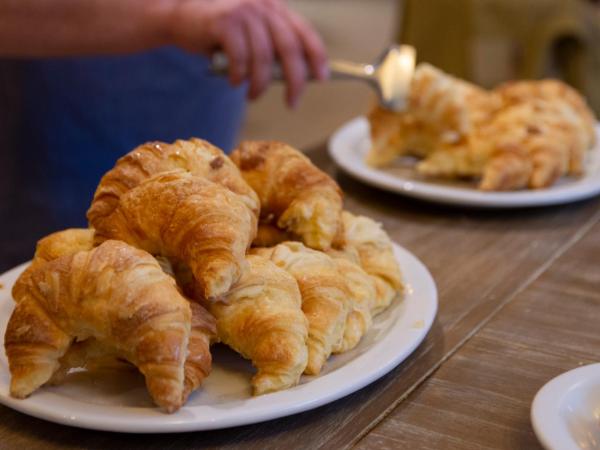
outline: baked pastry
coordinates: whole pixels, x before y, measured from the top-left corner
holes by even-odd
[[[375,278],[366,273],[360,266],[360,261],[353,261],[353,258],[347,254],[336,251],[329,251],[328,254],[333,258],[339,272],[343,275],[351,301],[351,309],[348,313],[341,345],[338,350],[340,353],[348,351],[356,346],[372,325],[372,313],[377,297]]]
[[[380,224],[367,217],[354,215],[344,210],[342,215],[344,224],[346,246],[344,251],[357,254],[363,270],[374,278],[376,293],[375,301],[372,305],[371,312],[373,316],[385,310],[398,295],[403,291],[402,276],[397,262],[394,256],[391,241],[389,237],[382,228]]]
[[[384,166],[400,155],[411,155],[422,159],[416,166],[418,173],[426,177],[469,178],[479,179],[479,188],[483,190],[511,190],[525,188],[542,188],[552,185],[560,176],[581,174],[586,151],[593,145],[595,117],[583,99],[575,90],[558,80],[522,81],[504,84],[489,92],[450,76],[426,64],[417,67],[411,87],[407,112],[393,113],[377,107],[370,113],[372,147],[366,158],[367,163],[376,167]]]
[[[245,254],[256,234],[256,218],[237,195],[217,184],[180,170],[160,174],[146,180],[136,187],[122,195],[112,213],[95,223],[97,240],[118,239],[154,254],[162,255],[174,260],[180,260],[189,266],[197,281],[203,298],[213,300],[223,296],[240,277],[246,265]]]
[[[24,295],[21,291],[27,287],[31,274],[38,268],[47,262],[55,259],[61,256],[73,254],[79,251],[89,250],[93,248],[94,235],[94,231],[90,229],[67,229],[53,233],[39,240],[36,246],[36,250],[32,262],[16,281],[11,292],[14,300],[20,298]]]
[[[464,142],[477,127],[489,120],[500,106],[498,97],[474,85],[453,77],[426,63],[422,63],[417,66],[411,84],[406,112],[396,113],[376,106],[369,115],[371,130],[372,146],[366,157],[366,163],[377,168],[387,165],[399,155],[411,155],[426,159],[416,167],[420,172],[428,170],[422,167],[434,152],[451,152],[464,147]],[[453,158],[461,158],[453,170],[458,171],[465,177],[478,172],[477,161],[470,161],[466,155],[458,154]]]
[[[160,142],[149,142],[141,145],[119,159],[113,168],[102,177],[87,215],[90,224],[94,227],[106,217],[110,215],[117,206],[122,195],[137,186],[142,182],[156,174],[179,169],[187,171],[192,175],[201,177],[221,185],[241,196],[242,201],[258,217],[260,207],[256,193],[251,189],[241,176],[238,169],[220,149],[206,141],[196,138],[188,140],[178,140],[171,144]]]
[[[269,258],[275,265],[285,270],[295,278],[298,284],[302,298],[302,309],[308,321],[308,363],[305,370],[306,374],[315,375],[319,373],[331,353],[335,351],[341,351],[343,344],[344,330],[348,313],[353,309],[345,280],[339,272],[333,259],[324,253],[307,248],[301,242],[286,242],[271,248],[260,248],[252,249],[253,253]]]
[[[83,355],[109,348],[108,356],[117,356],[135,365],[145,377],[148,390],[154,401],[168,412],[176,411],[185,401],[187,393],[203,379],[210,365],[208,349],[198,344],[197,333],[203,333],[210,339],[210,326],[196,325],[196,337],[192,336],[192,306],[179,292],[173,279],[164,273],[154,258],[145,252],[118,241],[107,241],[95,249],[64,256],[48,262],[33,272],[23,297],[19,299],[8,323],[5,338],[5,347],[11,374],[10,394],[19,398],[25,397],[50,380],[54,373],[60,369],[61,360],[73,343],[93,339],[98,342],[81,351]],[[200,350],[205,351],[203,355],[192,354]],[[192,362],[185,369],[186,358]],[[211,321],[200,319],[203,324]],[[67,357],[62,363],[69,364]],[[191,371],[186,377],[185,370]],[[188,390],[184,384],[188,380]]]
[[[490,161],[484,168],[480,188],[486,190],[496,190],[517,189],[527,187],[536,189],[550,186],[560,177],[566,175],[582,175],[585,155],[595,142],[594,116],[577,92],[565,84],[555,80],[544,80],[540,81],[523,81],[508,83],[497,88],[496,91],[503,101],[503,107],[489,124],[482,127],[474,140],[474,148],[481,153],[485,152],[491,155]]]
[[[290,233],[272,224],[259,224],[257,233],[256,237],[252,243],[253,246],[258,247],[271,247],[283,242],[290,240],[293,240],[294,236]]]
[[[301,308],[301,297],[297,283],[291,275],[265,258],[258,255],[248,255],[249,268],[226,296],[225,302],[209,303],[208,308],[216,318],[219,340],[250,360],[257,369],[257,373],[252,379],[253,394],[257,395],[280,390],[296,385],[308,362],[308,353],[306,345],[308,325]]]
[[[184,366],[183,404],[188,399],[189,395],[199,387],[210,372],[212,363],[210,348],[211,343],[216,339],[216,331],[214,318],[197,303],[190,302],[192,313],[191,327],[187,349],[187,355]],[[84,341],[73,342],[66,352],[59,360],[59,367],[54,373],[47,384],[62,384],[70,370],[74,368],[81,368],[91,371],[98,372],[102,371],[108,377],[118,376],[114,371],[133,370],[137,369],[134,365],[123,359],[122,354],[119,350],[94,338],[90,338]]]
[[[342,193],[336,182],[312,164],[310,160],[300,152],[282,142],[268,141],[245,141],[231,155],[231,159],[240,169],[244,178],[257,193],[261,204],[261,223],[275,226],[290,233],[312,248],[321,249],[329,248],[334,240],[342,235],[341,223]]]

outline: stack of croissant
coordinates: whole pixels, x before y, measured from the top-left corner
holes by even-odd
[[[506,83],[492,90],[485,90],[467,82],[453,77],[423,62],[416,69],[412,82],[406,112],[394,113],[377,107],[368,115],[371,127],[372,146],[366,158],[367,163],[375,167],[385,166],[400,155],[411,155],[422,159],[417,166],[417,171],[425,177],[472,178],[479,180],[479,188],[483,190],[512,190],[526,188],[538,189],[550,186],[562,175],[582,175],[586,153],[594,144],[596,119],[583,98],[572,88],[559,80],[521,81]]]
[[[210,344],[220,341],[251,361],[257,370],[251,382],[255,396],[297,385],[302,374],[318,375],[331,354],[352,350],[371,325],[373,316],[385,310],[402,291],[401,277],[389,237],[375,221],[343,210],[342,193],[338,185],[299,151],[279,142],[245,142],[228,157],[219,149],[200,138],[166,144],[157,142],[144,144],[121,158],[101,180],[88,211],[89,229],[68,229],[40,239],[32,263],[12,287],[16,306],[7,326],[5,344],[11,375],[11,395],[22,399],[46,383],[60,383],[72,367],[91,369],[133,365],[142,373],[153,401],[169,413],[178,410],[209,373],[211,368]]]

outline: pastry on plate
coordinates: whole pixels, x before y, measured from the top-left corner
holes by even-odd
[[[217,184],[182,170],[161,173],[146,180],[122,195],[112,212],[101,221],[95,224],[97,241],[108,239],[118,239],[151,253],[182,261],[189,266],[200,288],[200,293],[204,298],[213,300],[223,296],[240,277],[246,265],[245,254],[256,234],[256,218],[243,202],[240,196]]]
[[[351,300],[346,283],[343,276],[332,258],[322,252],[307,248],[301,242],[286,242],[271,248],[254,248],[252,252],[270,259],[277,266],[285,270],[293,276],[298,284],[302,298],[302,309],[308,321],[308,363],[304,373],[312,375],[319,374],[323,366],[331,353],[342,349],[345,325],[348,314],[352,309]]]
[[[257,370],[256,374],[252,379],[253,394],[258,395],[288,388],[297,384],[308,362],[308,353],[306,343],[308,332],[308,323],[301,309],[302,303],[300,291],[294,278],[289,274],[264,257],[250,254],[247,258],[250,267],[232,288],[223,302],[210,303],[207,306],[216,319],[219,340],[250,360]]]
[[[32,262],[16,281],[11,292],[14,300],[22,297],[21,291],[27,287],[31,274],[38,268],[47,262],[62,256],[73,254],[79,251],[92,249],[94,245],[94,231],[91,229],[83,229],[75,228],[59,231],[51,234],[43,238],[38,241]]]
[[[284,143],[273,141],[245,141],[231,155],[231,159],[239,167],[244,178],[259,196],[261,207],[261,223],[277,227],[292,234],[309,247],[319,249],[329,248],[334,240],[341,236],[342,191],[334,180],[315,166],[305,155]]]
[[[355,215],[345,210],[343,216],[345,234],[344,238],[345,242],[344,252],[357,255],[358,259],[363,270],[374,278],[376,294],[371,310],[373,316],[386,309],[394,299],[402,293],[403,289],[402,276],[398,264],[394,255],[391,240],[380,224],[368,217]]]
[[[221,185],[241,196],[242,201],[258,217],[260,207],[256,193],[249,187],[242,177],[238,169],[222,150],[202,139],[193,138],[189,140],[178,140],[170,144],[162,142],[149,142],[141,145],[119,159],[113,168],[103,176],[97,188],[90,208],[87,215],[91,225],[95,227],[116,208],[122,195],[139,185],[143,181],[157,174],[179,169],[184,170],[192,175],[203,178]]]
[[[423,176],[433,178],[466,178],[478,180],[478,188],[484,190],[512,190],[526,188],[542,188],[550,186],[563,175],[581,175],[586,153],[595,142],[594,115],[577,92],[558,80],[524,81],[508,83],[489,91],[453,77],[427,64],[420,64],[416,69],[409,96],[408,107],[405,112],[395,113],[376,107],[370,114],[372,146],[366,157],[366,163],[374,167],[385,167],[398,156],[411,155],[421,159],[415,169]]]
[[[347,254],[339,251],[331,250],[327,253],[333,258],[338,270],[343,276],[347,286],[348,294],[351,299],[351,309],[348,314],[345,326],[341,345],[338,350],[340,353],[348,351],[355,347],[370,328],[372,324],[372,312],[377,296],[375,279],[364,271],[360,266],[360,262],[354,259]]]
[[[136,366],[145,377],[148,390],[156,404],[171,413],[181,407],[190,391],[204,378],[210,367],[210,355],[207,347],[198,344],[193,335],[204,334],[203,341],[211,340],[210,317],[199,321],[192,332],[192,306],[179,292],[173,279],[164,273],[154,258],[149,254],[118,241],[108,241],[94,249],[63,256],[48,262],[32,273],[27,288],[23,290],[8,323],[5,338],[5,347],[11,374],[10,394],[19,398],[26,397],[50,380],[63,364],[70,364],[69,358],[62,360],[74,343],[93,339],[98,342],[92,345],[83,354],[101,351],[101,347],[109,349],[108,356],[116,355]],[[209,314],[197,308],[196,313]],[[192,354],[203,350],[203,355]],[[192,361],[186,367],[186,360]]]

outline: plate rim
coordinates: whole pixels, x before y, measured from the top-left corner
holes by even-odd
[[[404,278],[407,267],[418,273],[418,277],[426,287],[425,292],[412,300],[424,314],[422,327],[413,329],[414,334],[403,348],[392,357],[385,360],[383,364],[370,370],[353,382],[323,394],[323,389],[328,385],[335,389],[338,384],[334,382],[337,377],[332,375],[346,367],[348,371],[364,355],[374,352],[381,352],[385,342],[404,329],[396,326],[390,327],[385,336],[366,351],[337,369],[308,383],[279,392],[249,399],[274,399],[276,407],[262,404],[258,408],[253,406],[251,416],[243,413],[216,420],[204,417],[198,418],[193,412],[204,405],[185,406],[177,413],[169,415],[162,413],[157,416],[157,408],[123,407],[127,410],[135,410],[141,414],[135,418],[127,417],[97,416],[98,412],[105,410],[106,414],[114,413],[114,406],[95,404],[91,412],[75,415],[69,412],[71,405],[86,405],[67,397],[60,397],[63,408],[57,411],[56,404],[43,404],[59,394],[47,391],[36,391],[37,395],[24,400],[14,399],[8,395],[6,385],[0,381],[0,404],[28,415],[59,424],[88,429],[128,433],[174,433],[213,430],[253,424],[287,416],[310,410],[337,400],[361,389],[385,375],[410,356],[423,341],[431,328],[437,314],[438,304],[437,286],[427,267],[412,253],[400,245],[393,243],[394,253],[401,264]],[[320,382],[314,386],[318,396],[291,403],[276,396],[315,382]],[[0,279],[10,276],[25,268],[28,263],[24,263],[0,275]],[[0,333],[4,333],[4,326],[0,323]],[[158,426],[156,417],[163,418]],[[10,290],[12,285],[5,285],[4,289]]]
[[[434,181],[423,181],[404,178],[367,166],[361,159],[359,163],[353,163],[356,159],[347,157],[347,145],[341,142],[357,135],[368,138],[369,132],[369,124],[366,116],[360,115],[349,120],[336,129],[328,141],[328,152],[337,167],[358,180],[377,188],[415,198],[441,203],[460,206],[473,206],[487,208],[521,208],[556,205],[570,203],[590,198],[600,194],[600,174],[594,182],[589,182],[590,178],[585,177],[565,185],[561,185],[539,190],[528,190],[509,192],[487,192],[478,190],[439,184]],[[600,154],[600,125],[596,124],[596,131],[598,138],[596,144],[591,150]]]
[[[576,450],[580,448],[569,432],[564,422],[560,418],[561,404],[568,393],[582,383],[588,380],[592,376],[600,377],[600,363],[593,363],[572,369],[553,378],[542,386],[537,392],[531,404],[530,418],[534,432],[542,445],[548,450],[571,449]]]

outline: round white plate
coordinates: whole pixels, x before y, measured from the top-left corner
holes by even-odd
[[[362,116],[351,120],[338,129],[331,137],[329,143],[329,152],[335,163],[343,170],[352,176],[370,185],[408,196],[444,203],[457,205],[500,208],[540,206],[567,203],[591,197],[600,194],[600,127],[597,128],[598,139],[595,147],[589,152],[585,175],[579,178],[563,178],[547,189],[506,192],[485,192],[476,189],[475,183],[454,181],[450,182],[426,180],[419,177],[414,168],[414,159],[400,158],[388,167],[380,169],[371,168],[364,163],[364,158],[371,145],[370,139],[369,124],[366,118]]]
[[[299,385],[290,389],[257,397],[251,397],[250,379],[254,371],[249,363],[225,347],[215,346],[213,354],[213,370],[200,389],[193,394],[183,408],[176,413],[169,415],[154,407],[146,391],[142,377],[135,372],[118,372],[109,380],[106,376],[93,378],[85,371],[72,373],[62,385],[54,387],[43,387],[24,400],[18,400],[9,396],[10,375],[4,351],[0,351],[0,403],[29,415],[64,424],[87,428],[111,431],[144,433],[177,432],[216,429],[260,422],[308,410],[336,400],[363,387],[384,375],[409,356],[424,338],[431,326],[437,310],[437,295],[434,281],[425,266],[407,250],[395,245],[394,251],[402,270],[407,290],[404,301],[395,303],[387,310],[375,318],[373,326],[357,347],[349,352],[331,357],[318,377],[303,376]],[[10,292],[14,281],[27,265],[23,264],[0,276],[0,343],[3,349],[3,337],[13,306]]]
[[[594,449],[600,448],[600,364],[593,364],[574,369],[553,379],[541,388],[534,398],[531,411],[531,418],[534,430],[542,445],[548,450],[565,450]]]

